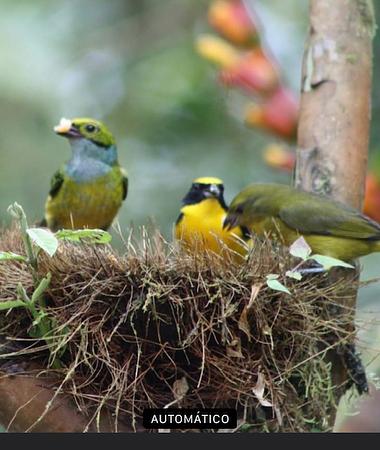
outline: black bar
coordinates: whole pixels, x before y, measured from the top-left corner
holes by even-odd
[[[188,409],[174,408],[167,409],[161,408],[159,409],[145,409],[143,412],[143,426],[147,429],[234,429],[237,425],[237,411],[233,409],[227,408]]]

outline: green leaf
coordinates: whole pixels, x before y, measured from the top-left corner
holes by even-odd
[[[24,302],[20,300],[13,300],[11,301],[0,301],[0,311],[3,310],[8,310],[14,308],[22,307],[26,307],[26,306]]]
[[[273,275],[268,275],[266,283],[268,287],[274,290],[286,293],[290,295],[291,295],[291,292],[281,283],[275,278],[273,278]]]
[[[291,271],[287,271],[285,274],[287,277],[292,278],[298,280],[298,281],[302,279],[302,275],[299,271],[289,270]]]
[[[321,265],[322,265],[325,270],[328,270],[333,267],[342,267],[354,269],[356,268],[354,266],[343,261],[332,257],[318,254],[314,254],[316,255],[312,255],[309,259],[313,259],[314,260]]]
[[[75,242],[79,242],[84,240],[90,243],[97,244],[106,244],[110,242],[112,238],[111,234],[103,230],[99,229],[90,229],[72,230],[64,229],[56,232],[55,236],[59,239],[63,240],[67,240]]]
[[[304,238],[302,236],[299,238],[294,242],[292,244],[289,248],[289,252],[294,256],[302,259],[305,260],[311,255],[312,251],[312,250]]]
[[[18,282],[18,283],[16,287],[16,291],[18,295],[22,300],[23,301],[27,304],[26,302],[30,302],[30,298],[28,296],[26,291],[21,282]]]
[[[32,303],[34,303],[39,300],[39,299],[48,287],[50,283],[51,279],[51,273],[49,272],[46,277],[47,278],[42,278],[38,286],[33,293],[31,299]]]
[[[26,261],[26,257],[16,254],[12,252],[1,252],[0,250],[0,262],[3,261]]]
[[[28,228],[27,233],[31,239],[34,243],[36,245],[46,252],[49,256],[53,256],[57,250],[58,246],[58,241],[54,234],[50,230],[39,228]]]
[[[279,275],[277,274],[268,274],[266,277],[267,280],[274,280],[279,278]]]
[[[37,326],[41,323],[41,321],[48,317],[47,313],[44,311],[40,311],[37,316],[32,323],[32,325],[36,327]]]

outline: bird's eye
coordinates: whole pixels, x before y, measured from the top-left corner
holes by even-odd
[[[95,126],[92,124],[87,124],[85,128],[87,132],[92,133],[96,130],[96,126]]]
[[[239,205],[241,206],[236,207],[236,213],[241,214],[243,213],[243,206]]]

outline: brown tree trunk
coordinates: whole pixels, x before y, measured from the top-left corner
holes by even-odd
[[[297,163],[295,174],[295,185],[304,189],[329,196],[361,210],[364,195],[368,148],[371,104],[372,42],[375,27],[372,0],[310,0],[310,28],[303,61],[302,90],[298,137]],[[333,363],[333,380],[335,385],[341,385],[348,376],[341,358],[336,353],[330,356]],[[357,289],[351,284],[348,288],[343,307],[355,308]],[[329,419],[332,425],[335,420],[335,410]],[[337,392],[338,398],[343,392],[342,390]]]
[[[374,18],[371,0],[310,0],[310,31],[303,62],[302,92],[298,136],[296,185],[308,190],[328,195],[360,209],[363,200],[367,163],[370,117],[370,106],[372,63],[372,40],[374,33]]]

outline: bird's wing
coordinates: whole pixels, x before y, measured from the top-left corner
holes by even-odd
[[[127,177],[123,177],[122,179],[123,189],[122,200],[125,200],[127,196],[128,192],[128,179]]]
[[[175,225],[179,225],[179,224],[182,220],[184,216],[184,213],[182,212],[181,211],[175,223]]]
[[[252,235],[247,227],[243,226],[238,227],[240,228],[241,233],[241,237],[244,241],[248,241],[248,240],[252,239]]]
[[[64,181],[64,173],[62,169],[58,170],[58,172],[57,170],[51,179],[51,182],[49,194],[53,199],[58,193],[61,188]]]
[[[125,170],[123,169],[121,169],[122,177],[122,185],[123,189],[122,194],[122,200],[125,200],[127,196],[128,192],[128,186],[129,184],[127,174]]]
[[[311,202],[304,201],[281,208],[279,212],[280,219],[291,228],[296,230],[301,233],[309,234],[332,235],[345,238],[376,240],[380,239],[380,224],[372,220],[353,209],[343,207],[337,203],[333,202],[328,202],[324,201],[317,205],[315,201]]]

